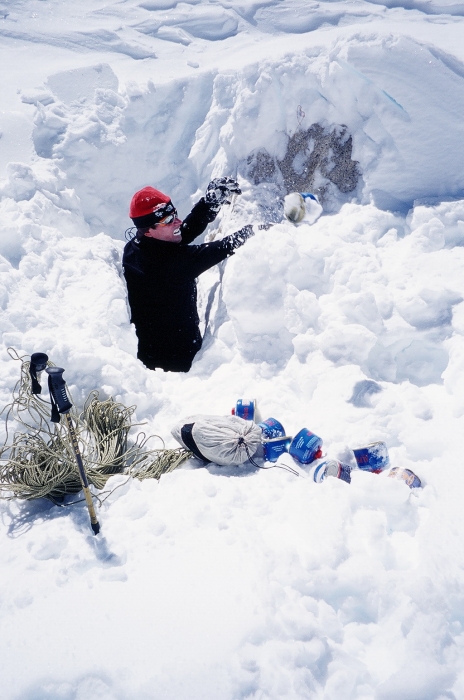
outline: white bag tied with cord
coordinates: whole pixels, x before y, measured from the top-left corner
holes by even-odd
[[[193,415],[182,420],[172,429],[172,435],[182,446],[191,451],[198,457],[206,461],[210,461],[222,466],[242,464],[255,454],[261,444],[261,429],[254,422],[245,420],[236,416],[225,416]]]

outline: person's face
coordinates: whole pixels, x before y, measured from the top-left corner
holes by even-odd
[[[168,242],[181,243],[181,236],[180,227],[183,221],[176,217],[171,223],[167,224],[160,223],[149,229],[149,231],[144,235]]]
[[[155,238],[159,240],[176,243],[181,242],[181,235],[180,228],[182,221],[178,218],[176,209],[170,204],[171,209],[164,219],[163,219],[157,224],[150,228],[147,233],[145,233],[146,236]]]

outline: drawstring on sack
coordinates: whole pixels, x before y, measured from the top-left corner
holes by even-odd
[[[243,445],[247,454],[249,460],[252,465],[259,469],[263,469],[280,468],[293,474],[298,477],[301,475],[295,470],[287,465],[274,464],[270,466],[261,466],[254,460],[250,454],[248,446],[245,441],[243,437],[240,437],[238,441],[238,445]]]

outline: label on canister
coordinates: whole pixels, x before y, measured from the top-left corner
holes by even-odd
[[[406,468],[394,467],[389,471],[388,477],[395,478],[402,480],[411,488],[421,488],[421,481],[415,473],[410,470]]]
[[[271,439],[285,436],[285,431],[281,423],[275,419],[271,417],[259,423],[258,424],[262,431],[264,439]]]
[[[351,483],[351,467],[337,460],[328,460],[320,463],[315,469],[313,477],[316,483],[321,483],[328,476],[333,476],[342,480],[348,483]]]
[[[390,465],[389,457],[386,443],[380,441],[369,444],[366,446],[353,449],[353,452],[359,469],[376,473],[380,473],[389,467]]]
[[[232,409],[232,414],[237,416],[245,420],[253,421],[255,417],[256,401],[253,399],[245,400],[247,399],[239,399],[237,401],[235,409]]]
[[[289,453],[298,461],[304,464],[308,464],[318,458],[322,455],[321,447],[323,442],[321,438],[304,427],[293,439],[289,448]]]
[[[291,441],[291,437],[287,436],[283,436],[267,440],[263,440],[263,454],[265,461],[276,462],[281,454],[288,451],[289,446]]]

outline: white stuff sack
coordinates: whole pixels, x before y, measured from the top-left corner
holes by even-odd
[[[284,201],[284,214],[287,219],[296,225],[300,223],[313,224],[319,217],[323,210],[315,194],[309,193],[304,193],[292,192],[285,196]]]
[[[254,422],[245,420],[236,416],[224,416],[194,415],[181,420],[172,430],[173,437],[184,447],[191,450],[191,446],[184,441],[182,435],[182,429],[193,424],[190,433],[199,452],[206,460],[221,465],[238,465],[245,462],[255,454],[261,444],[261,429]]]

